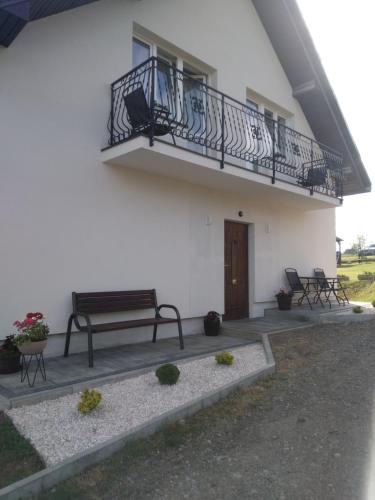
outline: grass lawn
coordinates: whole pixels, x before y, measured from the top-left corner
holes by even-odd
[[[43,462],[32,446],[29,441],[22,437],[18,432],[8,417],[0,411],[0,489],[14,482],[24,478],[44,468]]]
[[[343,282],[348,287],[347,294],[349,299],[357,301],[365,301],[372,302],[375,298],[375,281],[358,281],[358,274],[363,274],[367,272],[375,273],[375,257],[369,257],[365,260],[359,263],[357,256],[343,255],[342,261],[342,265],[337,268],[337,274],[341,275],[345,275],[349,277],[349,281]]]

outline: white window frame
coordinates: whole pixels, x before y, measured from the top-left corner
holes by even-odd
[[[132,44],[134,39],[139,41],[150,47],[150,57],[159,57],[162,59],[168,60],[164,55],[158,56],[158,50],[160,50],[171,56],[175,61],[176,65],[176,69],[179,71],[184,72],[184,63],[191,67],[197,72],[197,76],[205,78],[205,84],[210,85],[211,75],[201,70],[201,69],[190,63],[190,61],[180,55],[149,39],[144,36],[140,35],[136,32],[133,32],[132,37]],[[176,95],[183,95],[183,83],[182,79],[178,78],[177,81],[177,85],[178,87]],[[183,110],[180,108],[179,103],[176,103],[176,117],[177,121],[182,119]],[[132,62],[132,67],[134,68],[133,60]]]

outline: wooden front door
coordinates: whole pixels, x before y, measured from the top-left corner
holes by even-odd
[[[248,225],[235,222],[225,221],[225,264],[225,311],[224,320],[230,320],[246,318],[249,316],[248,267]]]

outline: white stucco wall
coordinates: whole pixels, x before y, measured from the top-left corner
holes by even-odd
[[[9,49],[0,51],[0,256],[1,268],[0,291],[0,338],[7,334],[13,321],[29,310],[42,310],[47,316],[53,332],[63,332],[70,309],[71,291],[149,288],[156,287],[160,301],[177,304],[184,318],[197,318],[213,308],[223,313],[224,219],[238,220],[238,210],[244,210],[242,221],[253,224],[251,295],[251,314],[260,314],[283,281],[283,268],[290,265],[309,274],[314,266],[323,266],[330,275],[335,271],[334,209],[306,212],[296,211],[252,197],[246,198],[124,168],[104,166],[100,160],[100,147],[105,145],[110,83],[131,68],[131,40],[134,21],[217,70],[218,89],[244,101],[248,86],[294,114],[296,128],[308,134],[310,130],[250,1],[204,0],[157,0],[104,0],[94,4],[29,24]],[[197,331],[201,325],[192,321],[188,330]],[[212,225],[205,225],[206,215],[212,216]]]

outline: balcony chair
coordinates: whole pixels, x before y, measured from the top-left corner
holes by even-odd
[[[317,286],[319,291],[319,295],[324,292],[327,301],[328,301],[331,308],[331,303],[329,298],[332,293],[340,306],[341,302],[344,306],[346,302],[349,305],[349,301],[346,295],[345,289],[341,282],[338,278],[327,278],[323,269],[321,268],[314,268],[314,275],[318,280]]]
[[[139,86],[129,94],[123,96],[128,115],[128,117],[132,130],[131,136],[145,135],[150,137],[152,133],[152,113],[146,98],[143,87]],[[163,136],[171,133],[173,143],[176,144],[172,126],[168,122],[169,111],[167,110],[156,107],[154,111],[154,125],[153,136]]]
[[[304,173],[298,177],[298,184],[305,187],[324,186],[326,183],[327,169],[324,165],[319,167],[303,167]]]
[[[308,279],[304,280],[306,281],[304,284],[298,274],[297,270],[294,268],[286,268],[285,271],[288,282],[291,289],[294,294],[301,294],[301,296],[296,303],[300,306],[305,298],[309,305],[311,310],[313,309],[311,302],[309,298],[309,294],[313,292],[316,294],[316,290],[311,287],[311,283]]]

